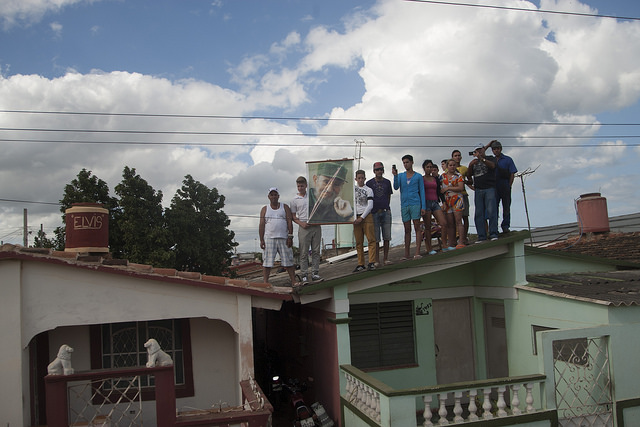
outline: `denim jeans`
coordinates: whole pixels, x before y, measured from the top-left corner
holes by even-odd
[[[381,243],[384,240],[391,240],[391,230],[392,218],[390,209],[384,211],[380,211],[370,214],[373,216],[376,240]],[[380,238],[382,233],[382,239]]]
[[[496,206],[499,211],[499,206],[502,201],[502,211],[503,209],[501,228],[504,230],[510,229],[510,222],[511,188],[510,184],[508,180],[497,180],[496,193]]]
[[[487,240],[485,220],[489,220],[489,237],[491,238],[498,237],[497,211],[496,192],[495,188],[481,189],[476,188],[474,200],[475,206],[475,214],[474,218],[478,240]]]

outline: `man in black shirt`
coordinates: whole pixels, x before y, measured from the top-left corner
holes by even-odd
[[[496,181],[495,174],[496,160],[494,156],[485,156],[485,144],[479,143],[474,149],[473,153],[474,159],[469,163],[467,174],[468,178],[472,180],[473,184],[475,209],[474,220],[479,243],[487,240],[487,231],[485,221],[488,220],[489,224],[489,238],[492,240],[498,240],[498,225],[496,195]]]

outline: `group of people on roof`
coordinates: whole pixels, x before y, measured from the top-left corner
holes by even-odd
[[[355,171],[354,198],[355,206],[341,197],[342,188],[347,180],[346,169],[334,162],[321,163],[313,177],[312,189],[308,189],[307,179],[301,176],[296,179],[297,193],[290,206],[279,202],[280,195],[277,188],[270,188],[268,194],[270,203],[261,209],[259,230],[260,245],[263,250],[263,278],[267,283],[277,252],[281,258],[281,265],[287,270],[293,286],[324,280],[319,275],[321,237],[321,225],[309,220],[310,216],[318,215],[331,222],[353,222],[358,262],[354,272],[373,270],[378,266],[389,264],[389,249],[392,219],[390,201],[394,190],[400,191],[401,215],[404,228],[404,260],[411,257],[412,224],[417,239],[413,259],[421,258],[421,241],[425,241],[427,255],[437,254],[432,245],[432,216],[435,220],[434,225],[442,230],[442,251],[450,251],[468,246],[469,208],[469,196],[465,188],[473,189],[475,209],[474,221],[477,233],[477,243],[498,239],[498,208],[502,204],[502,233],[510,233],[511,188],[517,170],[512,158],[502,153],[502,145],[497,139],[485,144],[479,143],[470,154],[473,158],[468,166],[461,165],[462,155],[460,150],[454,150],[450,158],[442,161],[443,173],[439,172],[438,166],[429,158],[422,163],[424,176],[413,169],[414,157],[408,154],[402,157],[403,173],[392,165],[393,183],[384,177],[385,168],[382,162],[374,162],[373,167],[374,177],[367,181],[365,170]],[[292,249],[294,221],[298,226],[301,281],[296,280]],[[364,260],[364,236],[368,240],[368,260]],[[488,148],[492,149],[494,156],[485,153]],[[382,264],[379,259],[380,248],[383,254]],[[309,264],[309,253],[311,253],[311,270]]]

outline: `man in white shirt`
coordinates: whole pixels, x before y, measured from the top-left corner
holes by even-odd
[[[358,256],[358,264],[354,271],[357,272],[365,270],[365,261],[363,244],[365,234],[368,241],[368,252],[369,262],[366,269],[371,270],[375,269],[375,263],[377,259],[377,245],[374,226],[373,216],[370,214],[373,208],[373,201],[374,195],[372,189],[365,185],[366,176],[364,170],[358,170],[355,175],[356,183],[354,188],[356,219],[354,222],[354,234],[356,242],[356,248]]]
[[[316,225],[308,224],[308,209],[309,205],[307,189],[307,181],[304,176],[300,176],[296,179],[296,183],[298,192],[291,202],[292,220],[299,226],[298,231],[299,246],[300,268],[301,276],[303,284],[308,283],[309,255],[309,248],[311,248],[311,256],[312,260],[311,277],[312,281],[320,281],[324,280],[319,276],[319,272],[321,237],[321,225]]]
[[[275,260],[276,254],[280,254],[281,264],[287,271],[290,277],[292,287],[301,285],[295,281],[295,271],[293,261],[292,247],[293,237],[293,230],[291,210],[286,204],[279,202],[279,193],[277,188],[274,187],[269,189],[268,196],[270,203],[261,209],[259,227],[260,247],[264,250],[263,259],[263,278],[265,283],[268,283],[268,279]]]

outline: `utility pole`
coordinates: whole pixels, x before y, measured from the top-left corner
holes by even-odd
[[[25,248],[28,247],[28,217],[27,210],[25,207],[23,210],[23,245]]]
[[[521,181],[522,189],[523,196],[524,200],[525,211],[528,225],[528,229],[530,233],[530,243],[533,247],[533,241],[531,233],[531,228],[526,197],[524,181],[524,177],[528,175],[533,174],[539,166],[532,170],[528,167],[525,171],[521,172],[515,174],[515,177],[519,177]]]
[[[361,140],[356,139],[354,140],[356,145],[354,158],[357,160],[357,168],[355,169],[359,170],[360,168],[360,161],[362,157],[361,155],[362,151],[362,145],[365,144],[365,141],[361,139]]]

